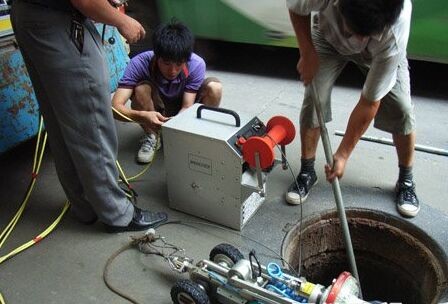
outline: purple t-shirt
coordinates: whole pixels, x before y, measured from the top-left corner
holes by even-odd
[[[152,66],[151,60],[154,56],[154,51],[147,51],[137,55],[131,59],[125,70],[124,74],[118,83],[118,87],[125,88],[133,88],[139,83],[143,81],[151,81],[157,85],[161,98],[167,101],[181,101],[184,92],[197,92],[202,84],[205,77],[205,62],[201,57],[194,53],[191,54],[190,60],[187,62],[188,74],[187,76],[183,70],[174,80],[166,80],[157,69],[156,65]],[[156,75],[151,75],[152,72]]]

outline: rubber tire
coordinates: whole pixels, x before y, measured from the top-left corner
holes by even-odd
[[[173,303],[178,304],[185,304],[182,302],[178,302],[178,298],[180,294],[185,294],[189,296],[193,302],[190,301],[185,303],[192,304],[210,304],[209,298],[207,294],[199,285],[200,284],[195,283],[187,279],[183,279],[176,282],[176,283],[172,288],[170,293]]]
[[[223,255],[230,259],[234,264],[243,259],[244,259],[244,257],[242,253],[235,247],[229,244],[225,243],[221,243],[213,248],[210,253],[209,258],[209,259],[215,263],[219,262],[215,260],[218,255]],[[233,266],[234,265],[229,265],[229,267]]]

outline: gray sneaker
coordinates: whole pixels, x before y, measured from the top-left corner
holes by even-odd
[[[397,208],[400,214],[406,217],[415,217],[420,209],[420,204],[417,196],[415,190],[415,184],[411,181],[403,181],[401,182],[397,182],[395,192],[396,190],[396,198]]]
[[[140,141],[141,146],[140,147],[137,154],[137,162],[142,163],[147,163],[151,162],[154,156],[155,150],[156,150],[157,140],[156,136],[153,134],[145,134]]]

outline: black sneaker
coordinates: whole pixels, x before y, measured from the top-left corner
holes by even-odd
[[[291,184],[286,195],[286,199],[287,203],[294,205],[298,205],[306,200],[311,189],[318,181],[315,171],[309,172],[300,172],[296,179],[297,183],[295,182]]]
[[[420,210],[420,206],[419,201],[415,192],[415,184],[411,181],[399,181],[396,185],[396,198],[397,208],[400,214],[407,217],[415,217]]]
[[[130,223],[126,226],[116,226],[106,225],[106,230],[111,233],[116,232],[135,231],[139,231],[144,230],[155,227],[166,221],[168,217],[165,212],[152,212],[147,210],[143,210],[135,206],[134,207],[134,212],[133,217]]]

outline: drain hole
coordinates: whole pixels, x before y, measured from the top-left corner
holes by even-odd
[[[447,263],[441,250],[426,234],[408,222],[393,218],[389,215],[371,211],[349,210],[347,216],[364,298],[369,301],[378,300],[388,302],[398,302],[410,304],[416,303],[436,303],[446,291],[447,281]],[[298,224],[290,230],[285,238],[282,249],[283,255],[288,263],[297,271],[299,266],[300,246],[299,240],[302,235],[302,275],[309,281],[327,286],[331,284],[332,279],[337,277],[341,272],[350,270],[347,259],[337,212],[330,212],[302,222],[302,234]]]

